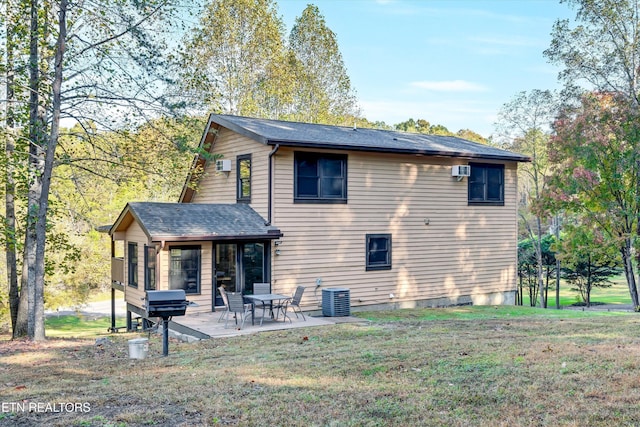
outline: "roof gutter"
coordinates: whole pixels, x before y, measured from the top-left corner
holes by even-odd
[[[272,218],[273,200],[272,202],[273,194],[272,184],[273,182],[273,156],[276,154],[280,147],[280,145],[278,142],[268,156],[268,207],[267,220],[264,226],[271,226]]]

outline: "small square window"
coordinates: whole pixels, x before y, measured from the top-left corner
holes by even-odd
[[[381,270],[388,270],[392,268],[392,259],[391,255],[392,251],[391,243],[392,241],[391,234],[366,234],[366,271]]]

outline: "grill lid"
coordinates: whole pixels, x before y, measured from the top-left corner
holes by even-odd
[[[147,307],[151,306],[166,305],[187,305],[186,294],[184,290],[157,290],[155,291],[146,291],[146,301]]]

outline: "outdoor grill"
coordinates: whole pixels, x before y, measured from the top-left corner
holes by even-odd
[[[186,308],[189,304],[186,298],[185,290],[158,290],[154,291],[146,291],[146,303],[145,308],[148,318],[154,317],[169,318],[173,316],[181,316],[185,315]]]
[[[181,316],[185,315],[186,308],[190,304],[186,299],[186,295],[184,290],[159,290],[155,291],[146,291],[145,308],[147,314],[147,318],[160,317],[163,321],[163,355],[168,356],[168,337],[169,321],[172,316]]]

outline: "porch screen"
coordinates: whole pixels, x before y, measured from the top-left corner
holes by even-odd
[[[200,246],[187,246],[183,247],[171,247],[170,252],[169,283],[169,289],[184,289],[186,294],[200,293],[201,250]]]

